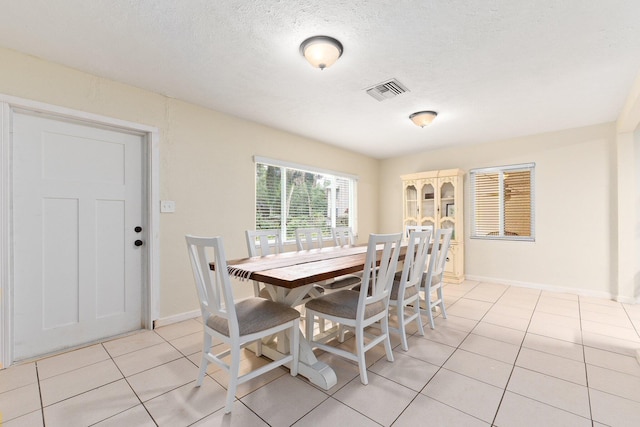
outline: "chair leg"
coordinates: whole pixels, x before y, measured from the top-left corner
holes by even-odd
[[[435,326],[433,316],[433,311],[432,313],[433,307],[432,303],[431,290],[427,288],[425,305],[426,307],[427,313],[430,323],[430,325],[431,329],[435,329]]]
[[[199,387],[201,386],[205,376],[208,364],[208,359],[207,361],[206,354],[210,351],[212,344],[212,337],[204,331],[203,343],[202,356],[198,377],[196,382],[196,386]]]
[[[345,338],[346,330],[342,324],[338,323],[337,328],[338,326],[338,342],[343,343]]]
[[[367,369],[365,357],[364,346],[364,331],[362,327],[356,327],[354,333],[355,331],[356,350],[361,381],[362,385],[367,385],[368,383]]]
[[[292,327],[289,339],[290,343],[290,352],[293,357],[291,364],[290,372],[291,376],[295,376],[298,374],[299,352],[300,344],[299,340],[300,334],[300,329],[299,320],[293,322],[294,323]]]
[[[432,312],[432,308],[430,305],[429,308],[427,312],[430,324],[431,329],[435,329],[435,326]]]
[[[258,339],[257,341],[256,339],[256,356],[259,357],[262,355],[262,343],[263,345],[262,339]]]
[[[442,284],[441,284],[439,289],[438,290],[438,297],[440,301],[440,305],[442,312],[442,317],[446,319],[447,317],[444,300],[443,293]]]
[[[398,300],[397,310],[397,314],[400,333],[401,339],[401,346],[404,351],[408,351],[408,345],[406,333],[405,320],[405,315],[404,311],[405,307],[402,301]]]
[[[382,333],[385,334],[385,338],[384,342],[387,359],[390,363],[394,361],[390,340],[389,325],[389,321],[388,316],[382,317],[381,323]]]
[[[421,336],[425,336],[424,329],[422,323],[420,304],[420,300],[421,299],[417,298],[413,305],[415,314],[416,314],[416,320],[418,327],[419,332]]]
[[[231,413],[232,409],[233,403],[235,399],[235,395],[238,383],[239,370],[240,362],[240,351],[231,351],[231,362],[229,372],[229,383],[227,391],[225,410],[225,414]],[[236,345],[236,343],[232,343],[232,345]]]

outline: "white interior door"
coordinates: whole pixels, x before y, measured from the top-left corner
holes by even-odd
[[[17,113],[13,116],[13,235],[14,284],[13,293],[14,360],[20,360],[142,328],[143,270],[144,246],[134,246],[136,240],[145,241],[146,232],[142,212],[143,189],[142,172],[143,136],[85,124],[36,115]],[[136,226],[142,227],[142,232],[136,232]]]

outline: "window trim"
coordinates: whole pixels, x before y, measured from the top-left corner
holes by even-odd
[[[293,169],[305,172],[314,173],[325,175],[330,175],[334,177],[347,179],[352,181],[351,190],[352,196],[349,202],[350,228],[352,228],[354,236],[358,236],[357,207],[357,199],[358,195],[357,190],[359,177],[355,175],[322,168],[315,167],[277,159],[255,155],[253,156],[254,164],[254,181],[256,172],[255,165],[260,164],[265,164],[271,166]],[[286,235],[286,228],[281,226],[282,240],[284,244],[288,244],[294,242],[294,240],[287,240]],[[254,205],[257,197],[256,190],[256,183],[254,182]],[[335,198],[335,187],[331,187],[332,194]],[[256,218],[254,213],[254,228],[256,225]],[[284,204],[285,202],[282,198],[280,203]],[[281,207],[283,213],[286,207]],[[280,185],[285,185],[283,180]],[[335,221],[335,218],[331,218]]]
[[[482,168],[477,168],[469,171],[471,212],[470,219],[470,239],[487,240],[495,240],[522,241],[535,242],[535,162],[528,163]],[[490,235],[477,235],[475,219],[476,211],[475,195],[476,193],[475,178],[476,174],[495,173],[499,173],[499,204],[500,208],[499,215],[499,222],[500,232],[504,233],[504,173],[516,170],[530,170],[530,186],[531,190],[530,197],[530,211],[531,229],[530,236]]]

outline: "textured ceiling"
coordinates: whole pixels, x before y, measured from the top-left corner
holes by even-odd
[[[0,45],[107,78],[133,85],[382,159],[444,146],[472,144],[616,120],[640,68],[640,0],[538,0],[450,1],[279,0],[0,0]],[[329,35],[342,41],[345,53],[332,68],[322,71],[312,68],[299,53],[299,44],[311,35]],[[365,89],[394,77],[411,91],[380,103],[366,94]],[[420,130],[407,117],[418,110],[438,110],[439,116],[431,126]]]

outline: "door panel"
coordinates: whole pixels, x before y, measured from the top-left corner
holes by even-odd
[[[122,232],[125,228],[125,203],[121,201],[97,200],[96,205],[96,244],[97,254],[96,259],[101,261],[96,264],[97,317],[103,317],[120,314],[126,311],[126,296],[124,284],[126,283],[124,268],[125,263],[122,262],[122,249],[126,243]]]
[[[143,137],[111,129],[16,112],[13,117],[13,148],[14,316],[14,359],[19,360],[82,344],[140,328],[142,324],[142,264],[144,247],[137,247],[132,243],[145,235],[135,233],[134,227],[142,224],[142,161]]]
[[[43,329],[48,330],[78,323],[79,316],[78,239],[78,199],[67,199],[45,198],[43,202],[42,217],[43,221],[42,242],[42,294]]]

